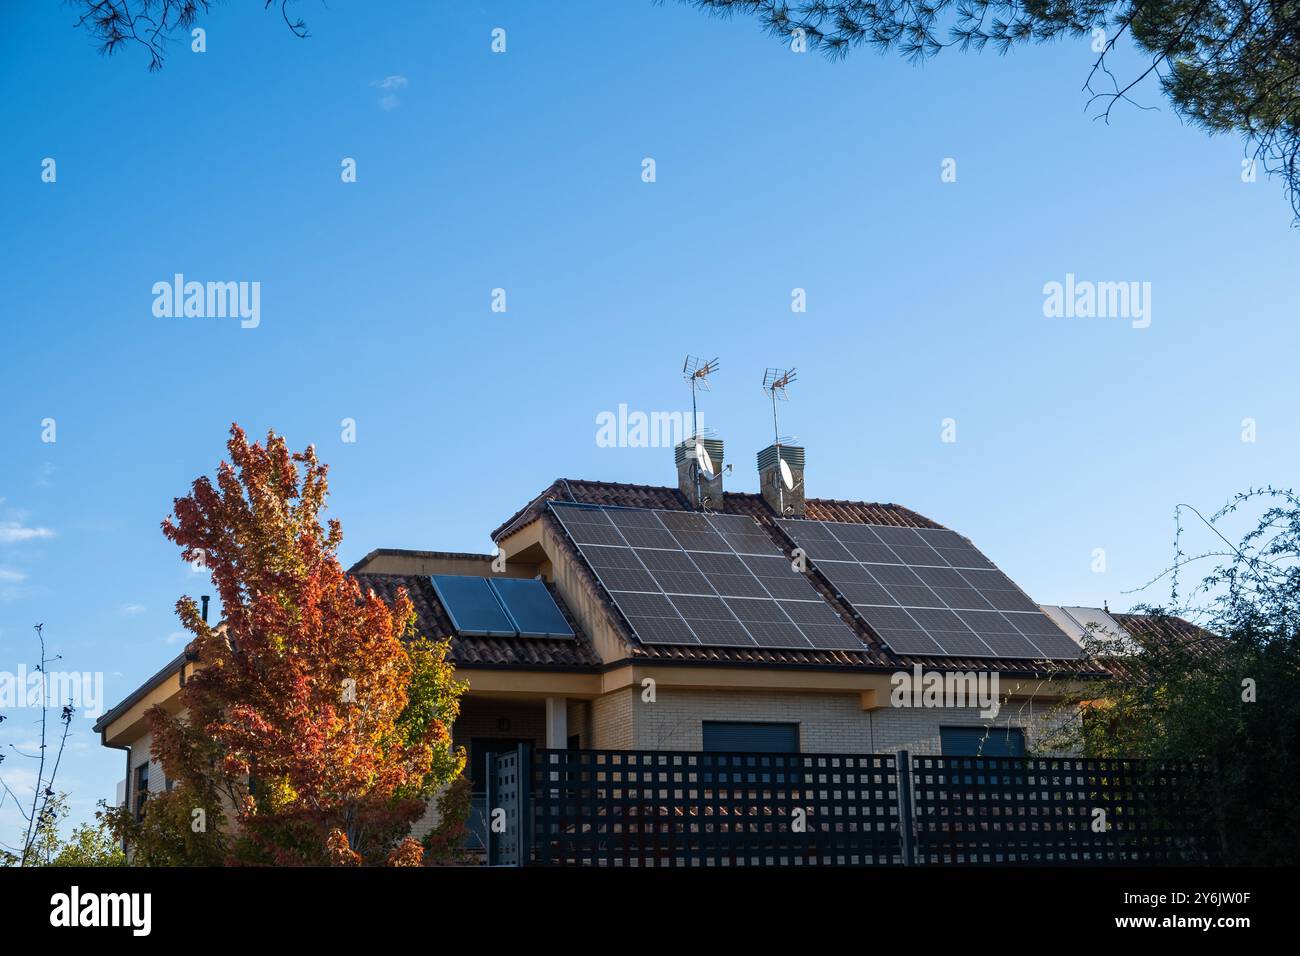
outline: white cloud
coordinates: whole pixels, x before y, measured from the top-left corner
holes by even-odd
[[[145,612],[146,608],[142,605],[134,603],[128,603],[119,607],[118,614],[124,616],[133,616],[141,614]]]
[[[26,527],[15,521],[0,522],[0,543],[9,544],[40,538],[54,538],[54,532],[48,528],[38,527]]]
[[[18,570],[0,567],[0,583],[16,583],[24,581],[27,577],[26,573]]]
[[[188,641],[191,637],[190,633],[186,631],[175,631],[168,634],[164,639],[166,644],[173,645]]]
[[[406,89],[409,85],[409,80],[403,75],[390,75],[381,80],[372,81],[370,86],[387,92],[377,100],[377,104],[382,110],[389,111],[400,105],[400,100],[395,91]]]

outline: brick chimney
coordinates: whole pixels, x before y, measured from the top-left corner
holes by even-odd
[[[804,517],[806,510],[804,482],[805,460],[805,451],[803,447],[785,444],[780,445],[778,458],[778,448],[774,443],[760,451],[757,456],[761,495],[776,514],[786,517]],[[783,459],[790,470],[794,488],[787,488],[782,479],[778,461]]]
[[[695,508],[702,510],[721,510],[723,505],[723,468],[724,442],[719,439],[703,438],[683,441],[675,446],[674,453],[677,469],[679,490]],[[713,465],[714,477],[707,481],[703,475],[698,473],[695,448],[697,441],[703,444]]]

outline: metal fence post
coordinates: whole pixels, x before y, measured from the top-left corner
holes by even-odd
[[[485,755],[484,763],[486,780],[486,792],[483,824],[485,828],[484,840],[486,859],[488,866],[497,865],[499,853],[499,844],[492,827],[493,811],[497,801],[497,764],[495,752],[490,752]]]
[[[534,828],[532,798],[533,775],[532,768],[532,748],[530,744],[520,743],[517,747],[517,808],[519,825],[518,844],[518,865],[523,866],[534,861]]]
[[[899,825],[902,849],[903,864],[907,867],[916,863],[914,839],[910,757],[908,750],[898,750],[896,754],[896,766],[899,813]]]

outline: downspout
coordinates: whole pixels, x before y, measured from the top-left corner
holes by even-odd
[[[118,749],[125,752],[125,768],[124,805],[129,808],[131,804],[131,795],[132,779],[131,775],[132,759],[132,749],[130,745],[108,745],[105,739],[107,727],[101,733],[101,745],[109,749]],[[121,842],[122,849],[125,854],[128,847],[124,836]]]

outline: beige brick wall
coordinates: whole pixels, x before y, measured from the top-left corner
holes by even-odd
[[[570,737],[578,735],[580,748],[591,748],[591,742],[593,738],[592,717],[592,707],[590,701],[570,699],[568,703],[567,710],[567,732]]]
[[[639,692],[630,687],[604,696],[591,701],[591,718],[592,732],[590,744],[584,740],[583,745],[585,749],[634,749],[633,720],[634,701]]]
[[[768,693],[660,689],[653,703],[642,700],[640,695],[626,695],[623,702],[632,704],[631,749],[702,749],[702,722],[708,720],[791,722],[799,724],[801,751],[808,752],[882,753],[902,749],[929,754],[940,753],[940,726],[985,726],[990,723],[980,716],[977,708],[886,708],[863,712],[858,694]],[[1004,705],[993,725],[1023,728],[1030,750],[1048,726],[1047,705],[1014,702]]]

